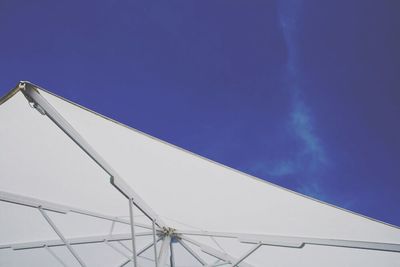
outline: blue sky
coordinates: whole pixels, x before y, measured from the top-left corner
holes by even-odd
[[[130,0],[86,1],[30,1],[8,0],[0,2],[0,92],[5,93],[20,80],[29,80],[76,102],[152,135],[232,167],[299,192],[395,225],[400,225],[400,121],[400,21],[398,1],[231,1],[142,1]]]

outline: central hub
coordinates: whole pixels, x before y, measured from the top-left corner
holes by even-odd
[[[162,233],[166,236],[170,236],[172,237],[175,233],[176,229],[169,227],[164,227]]]

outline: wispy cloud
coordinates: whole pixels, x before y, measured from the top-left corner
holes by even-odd
[[[301,151],[299,151],[299,155],[307,158],[309,162],[309,171],[315,171],[318,167],[327,163],[326,153],[322,143],[320,139],[315,132],[314,125],[314,120],[310,110],[305,104],[302,100],[295,96],[295,100],[293,100],[293,107],[292,111],[290,115],[290,128],[295,136],[302,142],[303,146]]]
[[[275,160],[265,162],[259,161],[251,167],[252,171],[277,178],[282,177],[295,177],[296,181],[299,185],[296,190],[320,199],[328,199],[324,193],[323,184],[320,179],[321,175],[328,163],[328,158],[322,141],[316,132],[316,122],[314,118],[312,110],[308,107],[304,97],[303,76],[301,72],[298,54],[298,37],[301,31],[301,24],[302,2],[297,0],[279,1],[278,9],[279,21],[287,50],[287,58],[286,67],[282,76],[286,85],[284,89],[288,91],[291,98],[291,110],[287,117],[287,135],[295,140],[299,144],[294,152],[289,156]]]
[[[278,11],[280,24],[287,48],[287,61],[286,72],[283,76],[286,80],[286,89],[290,92],[292,99],[292,108],[289,117],[288,130],[301,144],[293,157],[289,159],[283,159],[281,163],[278,163],[278,168],[282,164],[290,166],[294,166],[291,170],[293,175],[299,176],[300,181],[297,190],[305,194],[321,199],[327,199],[320,178],[321,173],[327,165],[328,160],[322,140],[316,133],[315,128],[316,123],[312,111],[307,105],[304,99],[303,76],[299,67],[298,46],[298,37],[301,30],[301,24],[302,2],[297,0],[280,1]]]
[[[285,135],[289,138],[294,139],[299,144],[296,148],[295,151],[288,156],[272,161],[259,161],[252,166],[252,171],[265,175],[275,177],[281,177],[291,175],[301,175],[305,183],[318,180],[319,172],[321,172],[330,164],[322,141],[315,131],[315,122],[311,111],[302,100],[296,97],[292,104],[292,109],[290,113],[287,117],[287,126]],[[303,192],[302,187],[298,189]]]

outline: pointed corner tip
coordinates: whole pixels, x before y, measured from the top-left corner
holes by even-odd
[[[24,85],[27,82],[25,81],[20,81],[18,84],[4,95],[0,97],[0,105],[4,104],[5,102],[11,98],[18,92],[22,89],[23,89]]]

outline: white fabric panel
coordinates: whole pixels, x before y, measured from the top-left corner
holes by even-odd
[[[391,243],[400,243],[400,233],[399,229],[311,199],[210,161],[93,113],[44,91],[39,91],[95,149],[169,226],[178,229],[198,229],[210,231],[280,235],[354,240]],[[0,190],[89,210],[113,216],[128,218],[127,200],[110,184],[108,175],[74,143],[46,117],[31,109],[22,93],[18,93],[0,106],[0,165],[2,172],[0,179]],[[400,253],[306,245],[300,249],[263,246],[244,261],[255,266],[379,266],[400,266]],[[23,242],[44,239],[57,239],[37,210],[0,202],[0,224],[10,227],[0,227],[0,245],[9,242]],[[67,237],[108,234],[112,222],[73,214],[51,214],[49,214]],[[88,266],[117,266],[125,260],[104,244],[74,246],[84,259],[89,262]],[[191,238],[216,249],[224,250],[238,259],[253,245],[240,244],[239,240],[191,236]],[[0,266],[23,266],[19,262],[30,262],[24,259],[40,259],[33,252],[43,253],[44,249],[28,250],[21,260],[14,255],[21,252],[8,249],[0,249]],[[175,242],[177,266],[196,266],[200,265]],[[154,266],[152,247],[140,259],[141,266]],[[212,257],[203,253],[195,246],[189,245],[208,262],[216,261]],[[50,256],[38,264],[32,266],[56,266]],[[114,232],[125,233],[130,230],[126,225],[116,225]],[[53,249],[73,260],[66,248],[59,247]],[[135,210],[136,222],[148,223],[147,219]],[[138,248],[147,244],[151,237],[143,237],[138,240]],[[111,254],[107,260],[102,260],[97,254],[107,255],[104,248]],[[32,217],[34,212],[36,217],[27,224],[26,220]]]
[[[209,161],[136,131],[120,125],[71,104],[45,92],[41,91],[43,95],[86,139],[119,173],[134,190],[157,212],[162,216],[209,231],[242,232],[303,236],[387,242],[400,242],[400,230],[304,197],[286,190]]]
[[[100,168],[73,142],[45,116],[40,115],[35,109],[30,108],[26,99],[20,92],[0,106],[0,125],[1,147],[0,159],[2,172],[0,190],[23,195],[83,209],[104,213],[114,216],[124,216],[128,215],[126,208],[128,204],[126,199],[116,190],[110,186],[108,175]]]
[[[37,111],[29,106],[27,101],[20,92],[0,106],[0,191],[31,197],[114,216],[128,217],[128,202],[117,190],[110,185],[109,178],[88,156],[45,116],[40,115]],[[40,213],[38,209],[4,202],[0,202],[0,245],[5,244],[37,241],[44,240],[59,240],[59,238]],[[111,227],[110,221],[73,213],[61,214],[47,211],[47,213],[66,238],[108,234]],[[0,249],[0,266],[60,266],[45,249],[18,250],[6,249]],[[51,249],[59,251],[66,255],[66,260],[71,261],[71,266],[76,266],[77,262],[65,247],[55,247]],[[130,233],[129,227],[117,223],[113,233]],[[108,266],[107,261],[103,261],[104,266]],[[106,247],[107,250],[113,252],[110,248]],[[139,228],[137,232],[144,230]],[[91,253],[92,257],[97,255]]]
[[[7,244],[15,242],[25,242],[39,240],[57,239],[58,237],[48,225],[38,210],[23,206],[19,206],[10,203],[0,202],[0,226],[0,244]]]

